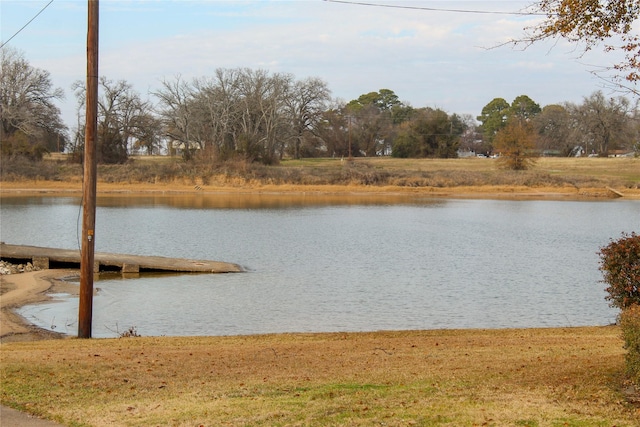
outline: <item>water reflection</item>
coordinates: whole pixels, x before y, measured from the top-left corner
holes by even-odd
[[[401,195],[357,194],[326,194],[314,193],[292,194],[272,194],[268,193],[252,194],[226,193],[218,193],[214,194],[176,194],[121,196],[123,195],[103,195],[98,198],[98,207],[129,207],[162,206],[185,209],[286,209],[306,207],[341,206],[356,205],[360,206],[411,205],[437,204],[443,202],[421,196]]]
[[[111,193],[100,194],[97,199],[97,207],[168,207],[184,209],[285,209],[307,207],[338,206],[432,205],[437,205],[445,201],[419,195],[402,194],[358,193],[341,193],[331,194],[310,192],[304,193],[200,193],[192,194],[167,192],[160,193],[136,194]],[[82,198],[74,196],[49,195],[19,196],[5,194],[0,196],[1,203],[10,206],[30,206],[39,205],[48,206],[58,204],[74,204],[79,206]]]

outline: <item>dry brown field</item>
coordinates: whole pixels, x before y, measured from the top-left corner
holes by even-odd
[[[640,158],[540,158],[530,171],[509,171],[498,168],[495,159],[468,158],[458,159],[396,159],[392,158],[320,159],[285,160],[274,167],[241,162],[187,164],[178,158],[160,157],[137,157],[123,165],[100,165],[98,172],[98,192],[149,192],[158,191],[189,192],[305,192],[329,193],[360,192],[425,194],[437,197],[520,197],[541,198],[552,197],[575,198],[608,198],[617,197],[640,198]],[[5,192],[30,189],[38,191],[81,191],[81,170],[79,165],[70,164],[57,155],[36,166],[28,164],[3,165],[0,191]]]

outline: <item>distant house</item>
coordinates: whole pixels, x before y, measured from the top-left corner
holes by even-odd
[[[184,142],[176,140],[172,140],[170,143],[169,148],[170,153],[181,155],[183,154],[186,148],[186,144]],[[189,143],[189,148],[192,152],[195,150],[200,150],[200,145],[194,142],[190,144]]]
[[[634,157],[635,155],[636,154],[632,151],[626,150],[613,150],[609,151],[608,157]]]

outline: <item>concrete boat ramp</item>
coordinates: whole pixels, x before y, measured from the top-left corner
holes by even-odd
[[[121,271],[125,273],[156,272],[224,273],[243,272],[242,268],[236,264],[216,261],[187,259],[151,256],[144,256],[94,252],[94,272],[107,271]],[[80,268],[81,255],[79,250],[51,248],[0,243],[0,259],[11,262],[30,262],[39,269],[58,268]]]

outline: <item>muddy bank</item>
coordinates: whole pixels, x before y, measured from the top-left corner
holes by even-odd
[[[45,270],[6,275],[0,276],[0,342],[31,341],[43,339],[51,339],[62,338],[67,335],[41,329],[30,323],[14,311],[18,308],[28,304],[50,301],[49,293],[66,293],[77,294],[78,287],[62,279],[64,278],[78,276],[78,270],[62,270]]]

